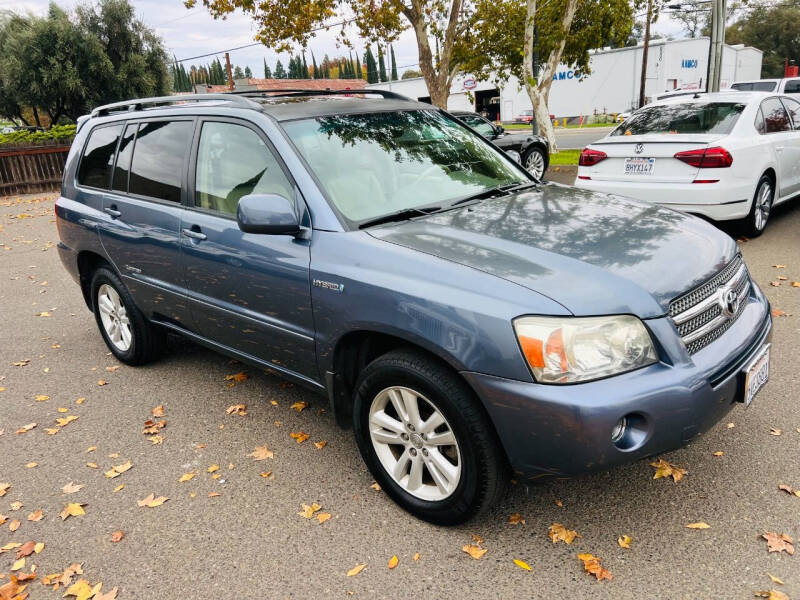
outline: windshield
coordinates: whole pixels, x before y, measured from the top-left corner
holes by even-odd
[[[646,107],[636,112],[621,126],[612,132],[610,136],[654,134],[726,134],[731,131],[745,107],[745,103],[723,102],[694,102],[660,105]]]
[[[353,225],[400,211],[436,204],[442,206],[495,187],[529,182],[525,175],[497,150],[456,122],[435,111],[416,110],[392,112],[326,116],[283,123],[284,129],[314,172],[335,208]]]

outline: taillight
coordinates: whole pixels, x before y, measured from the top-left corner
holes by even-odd
[[[583,148],[579,157],[579,166],[593,166],[607,158],[607,154],[601,151],[589,148]]]
[[[730,167],[733,161],[731,154],[722,147],[711,147],[711,148],[691,150],[676,153],[673,157],[697,168],[723,168]]]

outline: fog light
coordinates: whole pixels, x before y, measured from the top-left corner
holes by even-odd
[[[628,426],[628,422],[626,417],[622,417],[616,424],[612,430],[611,434],[611,438],[612,442],[616,444],[623,436],[626,431]]]

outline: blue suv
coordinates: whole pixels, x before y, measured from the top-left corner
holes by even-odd
[[[386,493],[416,516],[442,525],[463,522],[498,500],[508,480],[569,475],[631,461],[679,447],[711,427],[738,402],[749,404],[769,376],[771,317],[768,302],[751,278],[733,239],[699,219],[648,204],[538,181],[490,142],[444,111],[386,92],[287,92],[187,96],[128,101],[98,108],[79,122],[56,208],[61,261],[79,284],[109,350],[125,364],[142,364],[159,356],[166,332],[176,333],[254,366],[281,375],[327,397],[338,424],[352,427],[365,463]]]

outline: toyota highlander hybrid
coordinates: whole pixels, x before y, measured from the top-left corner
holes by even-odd
[[[388,92],[284,92],[134,100],[98,108],[81,122],[68,159],[56,210],[61,261],[77,282],[109,349],[121,361],[135,366],[158,357],[167,331],[176,333],[258,368],[281,375],[326,396],[336,422],[352,428],[364,461],[386,494],[415,515],[440,524],[461,523],[497,501],[509,479],[568,475],[609,467],[680,447],[711,427],[738,403],[749,404],[769,377],[771,318],[768,302],[751,278],[734,241],[703,220],[647,203],[538,181],[491,143],[443,111]]]

